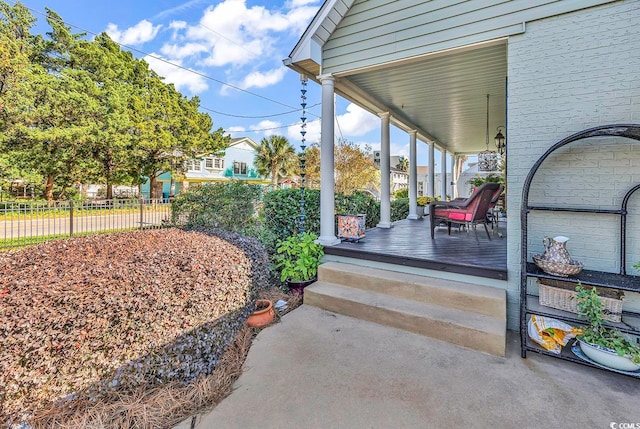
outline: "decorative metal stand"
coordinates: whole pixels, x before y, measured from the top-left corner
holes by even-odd
[[[640,293],[640,276],[628,275],[626,269],[627,207],[631,195],[640,189],[640,184],[631,187],[624,196],[620,209],[605,209],[580,207],[534,206],[529,204],[529,192],[533,179],[542,163],[556,150],[570,143],[592,137],[612,136],[630,139],[634,143],[640,143],[640,125],[609,125],[592,128],[572,135],[560,141],[547,150],[532,167],[523,185],[521,220],[522,235],[521,242],[521,279],[520,305],[521,357],[526,358],[527,350],[591,366],[602,367],[571,352],[571,344],[567,345],[559,356],[543,349],[528,341],[527,328],[528,318],[531,314],[559,319],[566,322],[577,324],[583,324],[585,320],[572,313],[541,305],[537,296],[528,293],[528,278],[535,278],[548,281],[568,283],[575,285],[579,283],[588,286]],[[544,272],[528,259],[528,240],[529,214],[534,211],[585,213],[620,216],[619,273],[614,273],[590,270],[583,270],[578,274],[567,277],[560,277]],[[622,323],[608,323],[612,328],[636,336],[640,336],[639,312],[622,310]],[[623,374],[640,378],[640,371],[623,372]]]

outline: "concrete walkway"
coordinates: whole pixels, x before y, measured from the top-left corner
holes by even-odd
[[[262,331],[255,339],[245,364],[245,372],[236,383],[234,392],[209,413],[197,417],[197,429],[304,428],[567,428],[625,428],[611,423],[636,423],[628,428],[640,428],[640,380],[531,353],[526,360],[519,357],[519,337],[515,334],[510,335],[506,358],[495,357],[410,333],[339,315],[304,305],[283,318],[281,322]],[[184,429],[191,427],[189,419],[179,426]]]

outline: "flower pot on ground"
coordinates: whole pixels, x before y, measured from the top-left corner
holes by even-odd
[[[255,311],[248,317],[247,322],[247,326],[252,327],[256,327],[261,328],[267,325],[272,322],[275,316],[275,312],[273,307],[273,303],[269,300],[260,299],[256,301]]]
[[[596,288],[583,288],[580,283],[575,289],[578,293],[576,297],[578,310],[589,322],[588,326],[583,327],[582,332],[577,338],[580,342],[580,347],[584,354],[594,361],[609,368],[627,371],[640,370],[640,345],[633,343],[622,335],[617,330],[605,327],[604,310],[604,304],[599,298]]]
[[[277,253],[274,258],[276,267],[281,270],[280,281],[286,281],[291,284],[290,289],[295,292],[298,291],[302,294],[305,287],[315,281],[319,264],[321,259],[324,254],[322,245],[316,242],[317,236],[309,233],[302,233],[290,237],[278,243],[277,248]]]

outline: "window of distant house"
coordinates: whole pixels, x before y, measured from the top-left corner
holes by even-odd
[[[186,166],[188,171],[201,171],[201,161],[197,159],[191,159],[186,161]]]
[[[206,158],[205,159],[205,168],[208,169],[223,170],[224,168],[224,160],[223,158],[215,157],[208,157]]]
[[[234,162],[234,175],[246,175],[247,173],[247,164],[244,162]]]

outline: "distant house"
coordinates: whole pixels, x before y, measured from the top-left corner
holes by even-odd
[[[164,199],[173,195],[177,195],[182,189],[187,189],[190,185],[197,184],[221,182],[233,180],[240,180],[258,184],[269,185],[271,180],[259,175],[255,166],[254,161],[259,145],[249,137],[233,138],[223,154],[208,154],[200,157],[187,160],[184,171],[184,175],[179,180],[175,180],[173,193],[171,189],[172,177],[170,172],[161,174],[158,178],[158,187],[162,187],[162,195]],[[142,195],[149,196],[149,182],[142,185]]]
[[[396,167],[400,162],[402,156],[390,156],[390,193],[392,194],[399,190],[408,188],[409,182],[409,173],[402,170]],[[374,151],[373,155],[376,168],[380,169],[380,151]],[[368,189],[376,198],[380,198],[380,191],[373,189]]]

